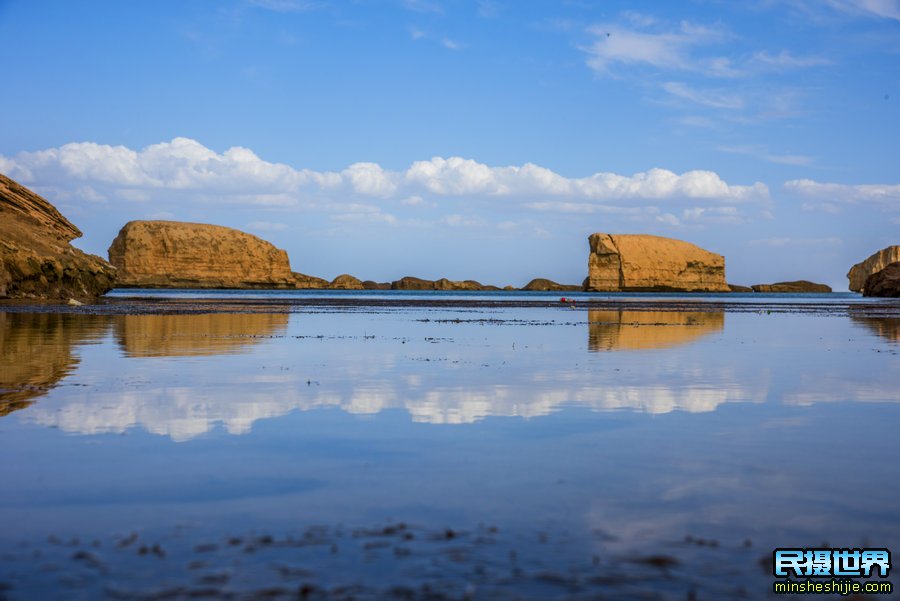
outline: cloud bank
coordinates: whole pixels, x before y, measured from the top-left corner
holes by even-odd
[[[233,147],[220,154],[191,139],[181,137],[137,150],[88,142],[72,143],[54,148],[0,158],[0,170],[24,183],[60,196],[92,202],[191,201],[253,206],[293,206],[310,209],[340,206],[345,208],[389,199],[409,207],[451,203],[455,198],[515,203],[528,210],[554,210],[554,203],[578,203],[599,208],[647,206],[651,203],[679,206],[708,205],[720,206],[769,201],[769,190],[762,182],[745,185],[729,184],[713,171],[695,170],[678,174],[660,167],[628,176],[603,171],[575,179],[531,163],[515,166],[492,166],[462,157],[438,157],[414,162],[405,170],[393,171],[372,162],[355,163],[339,171],[316,171],[263,160],[247,148]]]
[[[868,184],[852,185],[833,183],[823,183],[808,179],[788,180],[784,185],[785,189],[809,200],[802,207],[807,210],[819,210],[829,212],[837,212],[847,207],[862,207],[885,212],[900,212],[900,184]]]

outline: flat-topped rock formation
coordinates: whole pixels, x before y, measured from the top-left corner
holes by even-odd
[[[741,285],[731,284],[729,282],[728,287],[730,292],[745,293],[753,292],[754,291],[752,287],[745,286]]]
[[[900,245],[894,245],[885,248],[873,254],[863,261],[852,266],[847,275],[849,282],[849,290],[857,292],[862,292],[865,286],[867,278],[871,275],[882,270],[890,264],[896,262],[900,262]]]
[[[70,241],[81,236],[81,232],[45,199],[0,173],[0,298],[35,298],[63,300],[68,299],[88,300],[101,295],[113,287],[116,276],[115,268],[99,257],[85,253],[71,245]]]
[[[829,286],[804,280],[797,281],[781,282],[770,284],[758,284],[751,287],[754,292],[765,293],[831,293],[833,289]]]
[[[268,242],[250,234],[226,227],[214,225],[168,221],[131,221],[123,227],[109,249],[109,260],[119,271],[118,286],[129,287],[253,288],[294,288],[296,280],[291,270],[287,253]]]
[[[725,262],[723,256],[710,252],[690,243],[674,239],[650,235],[630,234],[621,235],[615,234],[596,233],[589,236],[590,250],[587,279],[583,289],[590,291],[673,291],[700,292],[726,292],[731,291],[725,279]]]
[[[900,297],[900,262],[895,262],[888,265],[883,269],[867,277],[862,293],[866,296],[875,297]]]

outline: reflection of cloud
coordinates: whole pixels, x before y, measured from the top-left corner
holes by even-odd
[[[301,377],[288,376],[238,385],[227,383],[217,386],[155,388],[124,393],[97,393],[69,396],[58,410],[43,406],[32,408],[29,419],[64,431],[85,434],[120,433],[138,425],[153,433],[168,436],[177,441],[187,440],[210,431],[220,423],[229,434],[247,434],[256,420],[284,415],[296,410],[306,411],[335,406],[350,414],[369,415],[392,409],[406,409],[415,422],[442,424],[474,423],[488,417],[537,417],[550,414],[567,405],[585,407],[595,411],[631,410],[659,414],[680,410],[695,413],[712,411],[725,402],[764,401],[766,390],[750,391],[736,385],[717,386],[678,382],[667,385],[632,382],[622,385],[592,383],[582,384],[576,379],[555,378],[553,373],[538,373],[512,384],[489,383],[467,386],[439,386],[424,378],[413,383],[383,379],[373,379],[339,390],[310,388]]]
[[[265,337],[282,333],[288,324],[289,315],[281,313],[214,313],[199,315],[124,315],[115,317],[115,333],[120,346],[126,355],[134,357],[163,356],[189,356],[222,354],[240,352],[245,346],[257,343]]]
[[[36,314],[0,312],[0,406],[0,416],[28,406],[38,397],[43,395],[74,370],[80,361],[73,350],[77,345],[98,339],[104,334],[108,325],[108,318],[97,316],[81,316],[47,313]]]
[[[689,343],[703,336],[722,330],[724,326],[724,312],[603,311],[599,310],[589,310],[589,350],[593,351],[665,348]]]

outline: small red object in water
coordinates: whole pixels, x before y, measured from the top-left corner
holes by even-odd
[[[569,302],[567,298],[565,297],[561,297],[560,300],[561,303]]]

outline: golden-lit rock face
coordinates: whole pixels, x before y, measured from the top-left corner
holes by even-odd
[[[112,287],[116,276],[115,269],[99,257],[85,253],[69,244],[70,240],[81,236],[81,232],[45,199],[0,173],[0,298],[90,299],[103,294]]]
[[[862,292],[867,278],[871,275],[880,271],[892,263],[900,261],[900,245],[893,245],[885,248],[873,254],[863,261],[852,266],[847,275],[849,282],[849,290],[857,292]]]
[[[76,346],[101,338],[107,330],[110,318],[105,316],[78,315],[54,313],[0,313],[0,416],[28,406],[70,374],[80,362],[74,350]]]
[[[192,356],[215,355],[241,352],[245,347],[255,344],[269,336],[283,334],[289,320],[289,313],[240,313],[216,313],[200,315],[121,315],[114,318],[116,338],[123,352],[130,357]]]
[[[295,282],[286,252],[255,236],[230,228],[214,225],[166,221],[131,221],[124,226],[108,250],[110,262],[119,270],[119,286],[142,287],[243,288],[294,288]]]
[[[663,291],[726,292],[730,290],[726,282],[724,257],[684,241],[649,235],[619,235],[596,233],[589,237],[590,249],[587,280],[584,288],[589,291]]]
[[[720,331],[724,328],[724,312],[609,311],[603,310],[590,310],[588,314],[589,320],[589,337],[588,346],[590,351],[636,350],[667,348],[689,343],[709,334]]]

